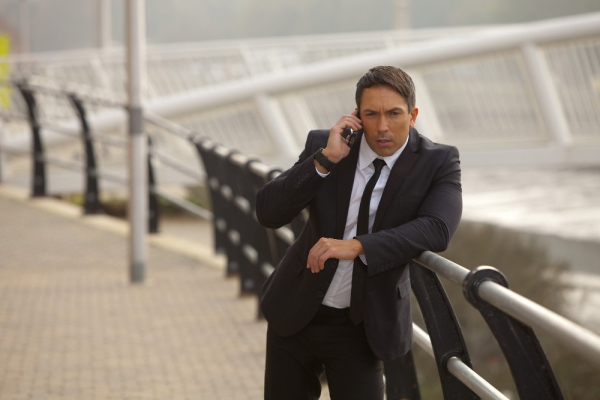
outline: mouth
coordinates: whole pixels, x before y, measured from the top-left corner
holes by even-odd
[[[377,139],[376,142],[378,145],[383,147],[388,145],[392,142],[390,140],[384,139]]]

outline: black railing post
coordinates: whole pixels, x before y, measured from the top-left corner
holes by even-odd
[[[250,214],[250,206],[240,190],[240,181],[245,178],[239,174],[244,172],[237,168],[232,161],[232,156],[240,153],[236,150],[228,149],[222,146],[217,146],[214,151],[217,157],[218,170],[221,175],[217,177],[221,183],[221,189],[228,206],[225,216],[227,223],[229,240],[232,246],[228,247],[228,269],[240,276],[240,295],[253,294],[256,286],[256,282],[252,275],[253,264],[257,261],[255,254],[250,254],[247,250],[254,250],[247,244],[251,229],[248,222],[248,218]]]
[[[417,400],[421,399],[412,349],[407,354],[400,358],[392,361],[384,362],[385,383],[387,400],[405,400],[403,399]]]
[[[100,201],[99,188],[97,174],[97,166],[93,142],[85,108],[82,101],[74,94],[68,94],[69,98],[79,117],[81,125],[81,134],[86,156],[86,164],[85,168],[86,178],[86,184],[84,198],[84,214],[97,214],[103,211]]]
[[[159,233],[159,219],[160,215],[159,204],[158,198],[156,192],[156,182],[153,165],[151,152],[152,146],[152,139],[148,136],[148,172],[148,233]]]
[[[215,252],[219,254],[225,254],[227,246],[227,227],[224,214],[224,210],[225,206],[221,197],[220,187],[220,183],[216,175],[216,165],[213,160],[215,156],[213,152],[215,144],[208,140],[196,139],[191,139],[196,149],[200,160],[200,164],[204,167],[205,174],[206,186],[209,192],[213,215],[213,227]]]
[[[459,324],[451,304],[439,279],[435,273],[411,261],[410,266],[411,285],[420,308],[431,340],[444,397],[447,400],[480,399],[477,395],[449,372],[446,365],[449,359],[454,356],[462,360],[464,364],[472,368],[471,362]]]
[[[254,201],[255,193],[250,183],[248,167],[249,162],[258,160],[250,159],[235,152],[231,152],[226,158],[225,167],[225,173],[227,177],[227,184],[231,188],[233,199],[232,213],[229,217],[228,224],[240,234],[240,246],[243,257],[240,263],[240,293],[259,294],[263,281],[260,277],[260,267],[264,261],[265,254],[261,254],[260,243],[261,230],[254,216]]]
[[[41,129],[38,118],[37,105],[33,91],[25,83],[16,84],[21,93],[26,103],[28,110],[28,118],[32,133],[33,144],[32,149],[33,166],[32,185],[32,197],[43,197],[47,195],[46,188],[46,173],[43,144],[41,137]]]
[[[241,263],[243,259],[243,255],[239,246],[239,232],[232,226],[233,222],[232,217],[236,212],[234,207],[232,190],[229,185],[225,166],[227,157],[231,154],[231,151],[222,146],[219,146],[208,140],[194,141],[196,148],[199,153],[206,172],[206,178],[210,189],[214,218],[214,227],[216,252],[225,252],[227,259],[226,276],[233,276],[239,274]]]
[[[463,283],[463,292],[466,298],[482,315],[501,348],[511,371],[520,399],[545,399],[552,400],[563,399],[563,395],[542,347],[532,328],[509,316],[483,300],[478,295],[478,287],[484,281],[489,280],[508,288],[508,283],[504,275],[495,268],[484,266],[470,271]]]

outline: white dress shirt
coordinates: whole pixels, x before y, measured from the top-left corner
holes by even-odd
[[[356,236],[358,213],[362,195],[368,181],[375,172],[373,161],[377,158],[383,159],[386,163],[372,193],[369,212],[369,223],[368,230],[371,232],[379,203],[392,168],[406,146],[408,142],[408,138],[404,145],[393,155],[386,157],[380,157],[371,149],[364,138],[360,143],[359,156],[352,189],[348,213],[343,238],[345,240],[351,239]],[[336,308],[345,308],[350,306],[352,276],[354,260],[340,260],[335,274],[322,303],[328,306]],[[366,264],[366,258],[361,254],[362,261]],[[318,173],[322,176],[329,175]]]

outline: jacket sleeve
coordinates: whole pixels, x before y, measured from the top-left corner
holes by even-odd
[[[308,135],[305,147],[298,160],[291,168],[284,172],[257,191],[256,204],[256,213],[259,223],[268,228],[276,229],[290,222],[307,206],[319,189],[326,178],[321,177],[316,171],[313,155],[319,147],[314,139],[316,132],[311,130]]]
[[[445,250],[460,221],[462,210],[462,191],[460,181],[461,177],[460,164],[458,150],[454,147],[450,147],[445,160],[438,169],[431,186],[420,207],[416,218],[400,226],[356,237],[363,246],[367,263],[368,276],[371,276],[405,264],[426,250],[437,252]]]

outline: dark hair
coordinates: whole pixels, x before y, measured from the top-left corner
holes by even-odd
[[[355,95],[357,107],[360,109],[360,103],[364,89],[374,86],[389,86],[400,94],[406,100],[409,112],[415,107],[416,99],[414,83],[409,75],[401,69],[393,66],[378,66],[372,68],[360,78],[357,84],[356,95]]]

